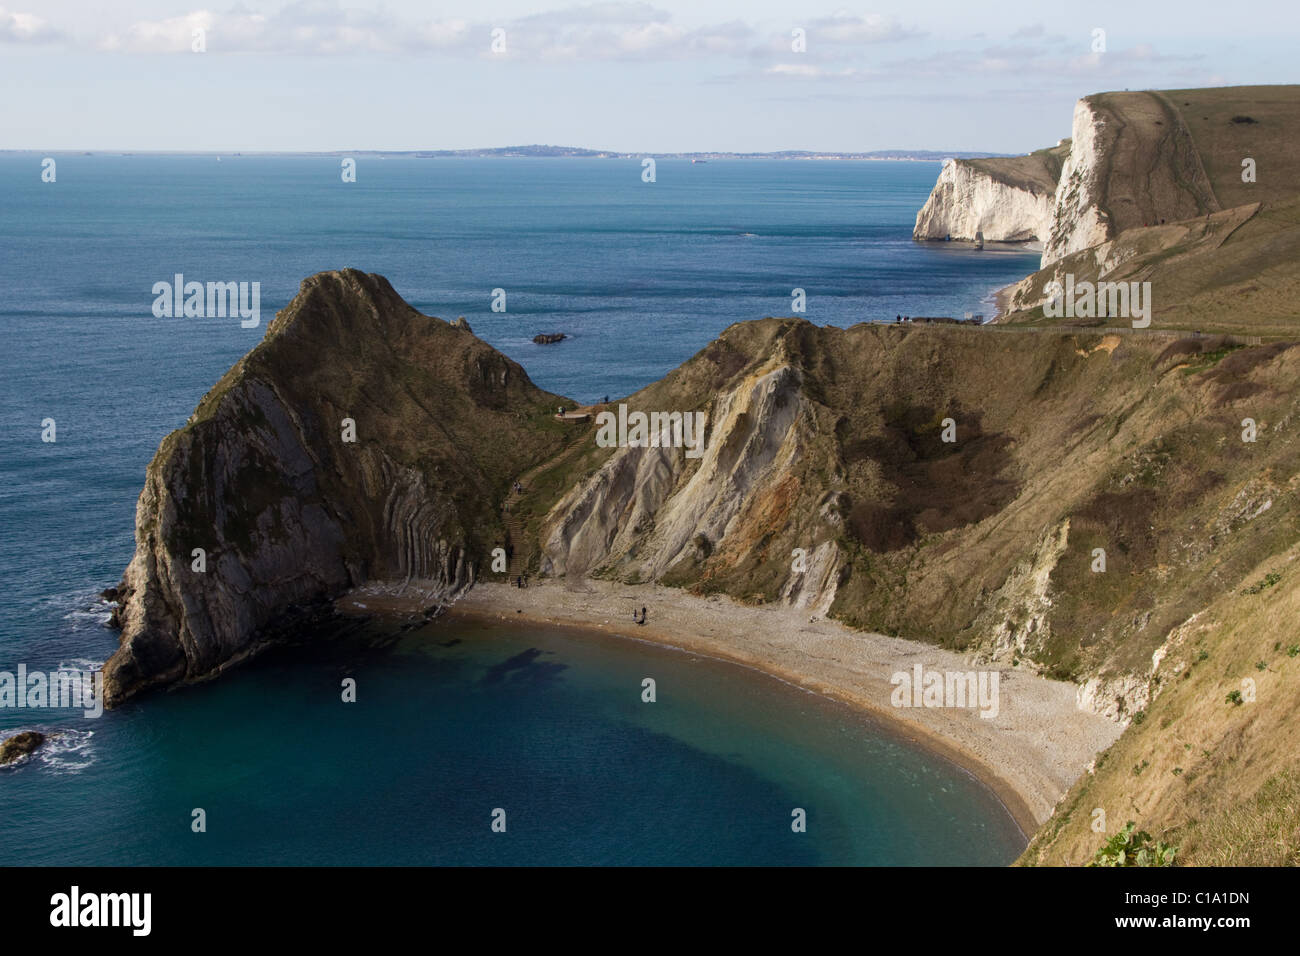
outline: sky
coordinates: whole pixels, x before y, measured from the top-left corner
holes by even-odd
[[[637,0],[572,4],[561,0],[306,0],[302,2],[171,0],[0,0],[0,149],[69,150],[283,151],[475,148],[539,143],[634,152],[921,149],[1026,152],[1069,136],[1073,102],[1089,93],[1123,89],[1158,89],[1299,82],[1300,2],[1224,3],[1198,0],[1071,3],[1025,0],[875,2],[848,6],[811,0]]]

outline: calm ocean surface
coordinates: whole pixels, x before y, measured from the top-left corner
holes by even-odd
[[[1036,254],[913,244],[909,229],[938,172],[938,163],[659,162],[657,183],[641,183],[639,161],[359,159],[357,183],[341,183],[338,158],[57,155],[57,183],[40,182],[40,155],[0,155],[0,522],[0,670],[100,664],[117,645],[96,592],[118,580],[132,553],[134,508],[146,465],[164,434],[182,424],[204,392],[258,339],[307,274],[349,266],[383,274],[419,310],[448,319],[464,314],[478,334],[523,364],[538,385],[581,401],[633,392],[686,359],[733,321],[791,313],[791,289],[806,289],[810,321],[841,326],[895,316],[991,313],[990,291],[1035,269]],[[638,643],[441,623],[378,648],[358,639],[278,651],[211,684],[149,698],[92,721],[57,711],[0,710],[0,734],[31,728],[63,733],[33,758],[0,772],[0,864],[299,863],[1006,864],[1024,841],[990,792],[956,767],[904,744],[851,710],[741,669]],[[180,272],[189,280],[261,282],[262,325],[244,330],[236,319],[154,319],[151,286]],[[533,346],[532,335],[558,330],[573,338],[555,347]],[[341,677],[358,678],[358,703],[339,702]],[[640,703],[643,676],[657,678],[659,702]],[[791,808],[807,809],[808,833],[791,833]],[[208,833],[190,833],[191,809],[207,810]],[[490,812],[507,810],[507,834],[490,832]],[[507,312],[490,312],[492,289],[506,289]],[[39,440],[44,418],[57,420],[57,443]]]

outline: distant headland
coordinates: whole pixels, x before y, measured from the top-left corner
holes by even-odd
[[[222,153],[223,156],[374,156],[428,158],[557,158],[636,159],[651,156],[660,159],[705,160],[749,159],[871,161],[916,161],[937,162],[949,159],[975,160],[1012,157],[1016,154],[965,150],[926,150],[892,149],[858,152],[795,150],[760,152],[705,151],[685,152],[640,151],[635,152],[535,144],[485,148],[418,150],[376,150],[372,149],[309,151],[287,150],[250,150]],[[0,154],[12,153],[136,155],[218,155],[215,151],[102,150],[88,149],[46,150],[0,149]]]

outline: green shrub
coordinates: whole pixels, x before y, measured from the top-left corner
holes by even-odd
[[[1129,821],[1121,831],[1113,836],[1097,852],[1089,866],[1100,867],[1120,867],[1149,866],[1168,867],[1174,864],[1177,849],[1162,842],[1153,842],[1151,835],[1146,831],[1136,831],[1135,821]]]
[[[1273,586],[1281,580],[1281,574],[1277,572],[1268,572],[1261,581],[1254,585],[1245,589],[1243,594],[1257,594],[1268,588]]]

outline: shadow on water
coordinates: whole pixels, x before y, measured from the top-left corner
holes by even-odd
[[[556,662],[544,662],[538,660],[544,652],[537,648],[530,648],[489,668],[482,680],[482,684],[493,684],[501,682],[514,672],[520,672],[520,679],[527,679],[535,685],[551,680],[567,669],[568,665]]]

